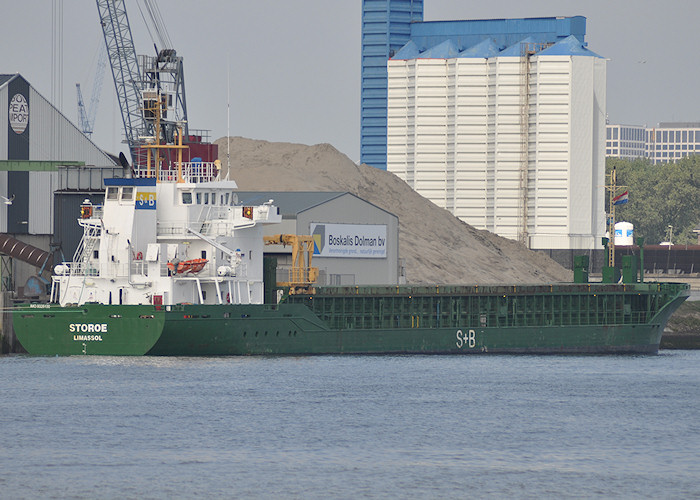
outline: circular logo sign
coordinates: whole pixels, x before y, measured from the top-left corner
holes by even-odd
[[[28,126],[29,114],[28,104],[27,100],[23,95],[18,93],[13,96],[10,102],[8,111],[10,124],[15,133],[22,134]]]

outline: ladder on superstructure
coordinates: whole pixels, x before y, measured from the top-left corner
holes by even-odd
[[[87,221],[81,221],[80,225],[84,227],[84,233],[79,244],[74,253],[72,261],[68,267],[68,281],[65,287],[58,288],[58,300],[60,303],[60,292],[66,293],[69,284],[72,278],[82,277],[83,281],[87,275],[86,270],[87,266],[87,262],[97,243],[101,234],[101,226]],[[57,280],[60,280],[60,276],[53,276],[50,295],[52,303],[54,301],[56,293],[56,286]]]
[[[80,224],[84,226],[84,234],[74,254],[72,265],[70,267],[70,277],[74,276],[87,275],[87,263],[98,241],[101,234],[101,225],[85,221]]]

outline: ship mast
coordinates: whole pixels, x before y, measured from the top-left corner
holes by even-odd
[[[607,263],[608,267],[614,268],[615,264],[615,204],[613,200],[617,195],[617,190],[625,188],[628,186],[617,186],[616,169],[614,165],[611,172],[609,175],[610,180],[608,185],[605,186],[609,193],[609,202],[610,212],[607,218],[608,232],[609,238],[607,248]]]

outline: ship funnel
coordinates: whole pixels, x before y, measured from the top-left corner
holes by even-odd
[[[132,178],[132,170],[131,166],[125,156],[123,152],[120,152],[119,156],[119,160],[121,165],[123,169],[123,172],[124,178],[128,179]]]

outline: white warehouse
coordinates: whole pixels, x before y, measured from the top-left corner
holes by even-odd
[[[597,249],[604,232],[606,61],[586,48],[577,37],[569,36],[554,44],[536,43],[528,37],[503,49],[489,39],[465,48],[451,38],[421,52],[411,40],[388,61],[387,148],[387,169],[402,178],[419,193],[471,225],[524,243],[533,249]]]

